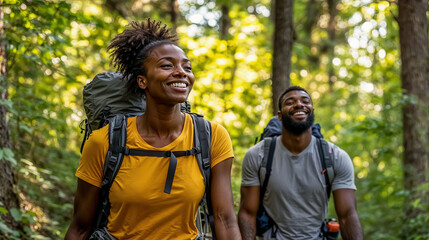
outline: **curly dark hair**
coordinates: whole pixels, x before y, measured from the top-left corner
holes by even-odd
[[[147,21],[142,21],[141,23],[134,21],[130,22],[127,29],[113,38],[107,49],[110,52],[111,62],[116,69],[123,74],[123,78],[126,82],[126,86],[129,91],[142,92],[144,93],[144,90],[140,89],[137,83],[137,75],[146,75],[144,64],[149,54],[155,47],[167,44],[177,45],[177,35],[167,28],[166,24],[162,25],[161,21],[152,20],[148,17]]]
[[[310,98],[310,99],[312,103],[312,100],[310,94],[303,88],[299,86],[291,86],[285,90],[280,96],[278,100],[278,109],[280,110],[282,107],[282,102],[283,98],[288,92],[295,91],[302,91],[308,94]]]

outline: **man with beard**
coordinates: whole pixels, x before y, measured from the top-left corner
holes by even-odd
[[[263,234],[265,239],[275,239],[282,240],[286,239],[305,240],[324,239],[321,233],[321,227],[328,210],[328,201],[327,186],[323,173],[317,145],[317,140],[312,134],[312,127],[314,120],[314,111],[311,98],[305,89],[297,86],[291,86],[279,98],[279,108],[278,117],[282,124],[282,135],[272,139],[276,142],[273,158],[271,174],[263,199],[263,204],[268,215],[274,222],[274,226]],[[336,211],[340,225],[340,231],[343,239],[364,239],[356,208],[354,176],[353,164],[347,153],[332,143],[328,143],[330,151],[334,155],[333,162],[334,176],[331,187]],[[242,239],[255,239],[256,231],[256,218],[259,205],[259,196],[265,173],[259,169],[264,156],[264,140],[260,142],[248,150],[243,160],[241,192],[241,200],[238,218]]]

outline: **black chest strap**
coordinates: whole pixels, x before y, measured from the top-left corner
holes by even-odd
[[[124,149],[124,154],[127,155],[139,156],[152,157],[159,157],[170,158],[169,164],[166,181],[165,185],[164,192],[170,194],[174,178],[177,165],[177,157],[189,156],[198,154],[199,150],[195,148],[185,151],[164,151],[146,150],[128,149],[130,148],[126,147]]]

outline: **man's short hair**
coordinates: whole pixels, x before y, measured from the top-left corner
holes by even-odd
[[[299,86],[291,86],[285,90],[280,96],[278,100],[278,109],[280,110],[282,107],[282,100],[285,95],[289,92],[294,91],[302,91],[308,94],[310,98],[310,99],[312,103],[312,100],[310,94],[303,88]]]

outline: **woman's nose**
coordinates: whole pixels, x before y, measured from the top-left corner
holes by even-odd
[[[175,75],[182,77],[188,76],[187,75],[187,74],[183,67],[182,66],[178,66],[176,67],[175,68]]]

